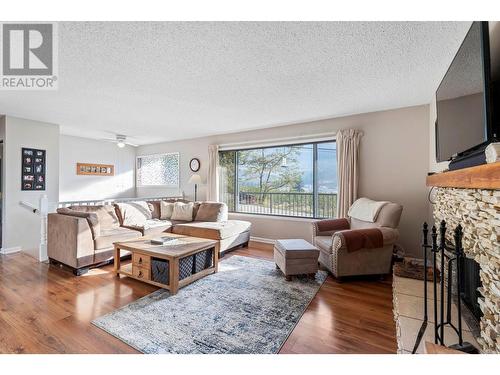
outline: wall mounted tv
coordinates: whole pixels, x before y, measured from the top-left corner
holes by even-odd
[[[494,125],[491,113],[491,82],[488,22],[473,22],[466,36],[454,58],[436,92],[437,119],[436,124],[436,158],[438,162],[452,160],[456,162],[479,155],[479,159],[484,158],[483,151],[487,144],[495,140],[498,134],[498,126]],[[476,159],[471,165],[466,163],[454,168],[450,165],[450,169],[453,169],[485,163]]]

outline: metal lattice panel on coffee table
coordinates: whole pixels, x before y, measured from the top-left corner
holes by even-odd
[[[193,274],[193,266],[194,262],[193,262],[195,255],[179,259],[179,280],[185,279]]]
[[[202,252],[196,254],[195,259],[195,272],[199,272],[213,266],[213,249],[209,249]]]
[[[186,257],[179,260],[179,281],[213,266],[213,249],[207,249],[207,250],[197,253],[191,256]]]

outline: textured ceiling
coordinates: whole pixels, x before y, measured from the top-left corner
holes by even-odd
[[[106,131],[134,136],[134,142],[142,144],[271,126],[428,103],[470,26],[469,22],[233,22],[222,23],[202,22],[189,23],[183,22],[137,23],[131,22],[65,22],[59,24],[59,91],[0,91],[0,113],[60,124],[63,133],[98,138],[111,136]]]

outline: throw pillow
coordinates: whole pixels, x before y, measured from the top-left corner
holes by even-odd
[[[149,207],[146,201],[132,201],[134,202],[121,203],[117,203],[123,220],[123,225],[128,226],[133,226],[142,227],[146,224],[146,220],[152,219],[152,215]]]
[[[185,203],[179,202],[175,202],[174,205],[173,212],[171,218],[172,220],[187,221],[192,221],[193,219],[193,210],[194,204],[193,202]]]
[[[105,230],[119,228],[120,224],[118,217],[115,211],[115,207],[112,205],[97,205],[93,206],[73,206],[69,207],[72,212],[89,213],[93,213],[97,214],[100,224],[101,228]]]
[[[161,201],[160,204],[160,219],[162,220],[166,220],[171,219],[174,207],[174,203],[167,202],[165,201]]]
[[[161,216],[160,209],[160,201],[147,201],[149,207],[152,214],[152,219],[160,219],[160,214]]]
[[[203,202],[200,206],[196,215],[196,221],[219,222],[228,221],[228,208],[225,203],[209,202]]]

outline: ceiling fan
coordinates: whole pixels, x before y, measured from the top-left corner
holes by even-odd
[[[127,141],[127,136],[125,135],[120,134],[116,134],[114,139],[112,138],[104,138],[103,140],[114,143],[120,148],[126,147],[124,146],[127,145],[134,147],[138,147],[138,145]]]

